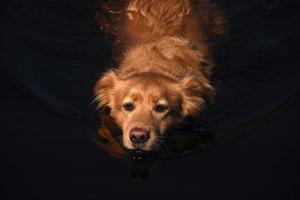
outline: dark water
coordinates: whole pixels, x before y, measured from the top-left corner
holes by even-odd
[[[1,60],[0,64],[1,112],[0,128],[1,134],[1,170],[0,179],[3,199],[68,199],[141,198],[145,199],[162,198],[180,199],[194,196],[199,199],[299,199],[299,145],[300,139],[298,126],[300,121],[300,74],[298,50],[300,35],[299,1],[295,0],[254,1],[238,0],[225,1],[219,0],[214,1],[226,14],[229,20],[231,36],[228,41],[221,41],[216,54],[218,64],[213,82],[217,90],[216,104],[202,114],[201,119],[194,120],[182,133],[193,133],[183,139],[188,141],[168,155],[155,162],[150,161],[142,164],[152,170],[144,183],[133,182],[129,168],[141,170],[139,162],[130,163],[107,154],[94,143],[95,132],[98,127],[91,104],[93,84],[100,74],[110,66],[110,38],[102,33],[93,21],[97,2],[92,0],[27,0],[1,0],[0,5]]]

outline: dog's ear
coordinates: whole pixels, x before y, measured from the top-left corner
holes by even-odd
[[[213,102],[213,99],[214,89],[210,84],[208,80],[203,76],[195,78],[196,75],[187,75],[180,80],[178,84],[178,87],[182,97],[182,104],[181,109],[182,109],[181,113],[182,117],[193,116],[197,116],[201,110],[205,107],[206,104],[209,104]]]
[[[119,80],[117,73],[115,70],[110,70],[102,76],[103,77],[99,79],[95,85],[94,90],[95,100],[98,104],[97,108],[101,109],[102,110],[106,110],[104,109],[108,107],[110,108],[112,107],[112,103],[111,98],[113,91],[116,85]]]

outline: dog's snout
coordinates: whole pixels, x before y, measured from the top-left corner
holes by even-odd
[[[142,144],[148,141],[149,137],[149,131],[143,128],[135,128],[130,131],[130,139],[132,143],[137,144]]]

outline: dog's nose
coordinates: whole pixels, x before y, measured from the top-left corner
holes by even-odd
[[[130,136],[129,136],[132,143],[137,144],[141,144],[147,142],[149,138],[149,131],[145,130],[147,129],[139,128],[135,128],[130,131]]]

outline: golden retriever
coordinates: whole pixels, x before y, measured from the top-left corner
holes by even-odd
[[[185,117],[197,115],[205,105],[206,100],[212,99],[214,89],[210,82],[214,62],[210,53],[209,36],[224,34],[224,18],[216,8],[202,0],[129,0],[123,1],[124,9],[118,9],[119,20],[117,24],[111,25],[108,31],[114,34],[117,41],[123,43],[116,48],[122,49],[119,65],[105,73],[96,83],[94,91],[99,108],[109,107],[111,116],[123,132],[122,140],[124,146],[128,149],[135,149],[149,151],[157,148],[158,142],[164,135],[170,127],[181,122]]]

